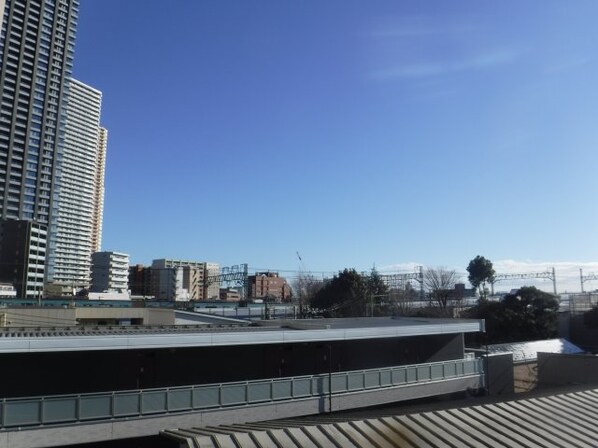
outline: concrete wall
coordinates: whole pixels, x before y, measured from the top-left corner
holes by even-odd
[[[578,384],[598,385],[598,357],[591,355],[557,354],[545,353],[538,353],[538,386],[543,387],[560,386]]]
[[[505,354],[493,354],[485,357],[485,368],[487,383],[487,391],[491,396],[500,395],[508,395],[514,393],[514,375],[513,358],[512,353],[507,353]]]
[[[4,319],[0,318],[0,322],[3,322],[5,327],[51,327],[76,326],[76,308],[57,308],[41,307],[39,308],[0,308],[0,316],[4,315]]]
[[[113,320],[131,320],[140,321],[139,324],[148,325],[174,325],[175,319],[174,310],[169,309],[147,308],[91,308],[81,307],[76,309],[76,317],[83,324],[90,321]]]

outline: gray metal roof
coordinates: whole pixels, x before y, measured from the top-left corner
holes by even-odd
[[[598,389],[571,393],[453,409],[354,421],[341,421],[323,424],[306,425],[295,421],[284,421],[214,427],[166,430],[160,434],[180,442],[182,447],[197,448],[225,447],[249,448],[282,446],[290,448],[325,447],[369,447],[489,448],[500,447],[557,448],[581,447],[592,448],[598,446]]]
[[[528,362],[537,361],[537,352],[570,354],[579,353],[584,353],[584,351],[566,339],[557,339],[534,341],[520,342],[488,345],[488,352],[492,354],[513,352],[513,362]]]
[[[351,340],[476,332],[483,330],[483,321],[475,320],[434,320],[412,321],[393,320],[389,318],[385,320],[395,325],[375,325],[374,321],[379,323],[383,320],[361,321],[359,325],[351,325],[346,328],[326,328],[325,320],[320,320],[325,327],[320,326],[314,329],[296,329],[284,327],[221,327],[204,329],[193,326],[175,327],[159,327],[143,328],[123,327],[61,328],[32,328],[0,332],[0,353],[46,352],[67,351],[143,349],[270,344]]]
[[[346,329],[369,328],[395,327],[400,326],[405,327],[435,324],[447,324],[472,323],[472,319],[432,318],[424,318],[404,317],[400,316],[398,317],[364,317],[342,318],[336,318],[298,319],[279,319],[268,321],[260,321],[260,325],[278,325],[290,328],[303,330],[310,329]]]

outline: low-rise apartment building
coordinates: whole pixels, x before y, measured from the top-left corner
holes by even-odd
[[[291,288],[284,277],[280,277],[277,272],[267,272],[259,272],[248,277],[248,292],[247,297],[250,299],[260,299],[273,298],[277,300],[284,301],[289,300],[292,295]]]
[[[0,223],[0,282],[11,284],[16,290],[16,296],[20,298],[41,298],[43,292],[47,244],[47,227],[32,221],[2,219]]]
[[[127,254],[110,251],[97,252],[92,255],[92,279],[90,292],[124,292],[128,291],[128,277],[129,257]]]

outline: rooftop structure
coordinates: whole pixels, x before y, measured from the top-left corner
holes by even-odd
[[[113,439],[157,435],[159,429],[264,420],[279,417],[291,417],[445,394],[460,393],[483,387],[483,362],[464,353],[463,333],[483,331],[483,321],[460,320],[363,318],[346,320],[281,321],[278,326],[266,321],[255,327],[228,318],[226,326],[208,328],[195,326],[139,328],[132,327],[36,328],[11,329],[0,333],[0,362],[3,366],[3,380],[0,384],[0,413],[3,417],[0,430],[8,436],[6,448],[18,446],[36,447],[104,441]],[[62,369],[40,368],[60,359]],[[45,381],[37,381],[41,373]]]

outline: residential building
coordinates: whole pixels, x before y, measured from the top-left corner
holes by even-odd
[[[99,137],[97,149],[95,184],[94,204],[93,208],[92,229],[92,252],[100,251],[101,246],[103,222],[104,194],[105,192],[105,171],[108,130],[100,126],[99,131]]]
[[[157,299],[178,301],[219,299],[220,283],[209,281],[208,278],[219,273],[219,264],[185,260],[163,259],[157,259],[152,261],[152,295]]]
[[[218,300],[220,293],[220,281],[214,281],[214,278],[220,274],[220,265],[217,263],[206,263],[205,272],[206,281],[205,284],[204,296],[206,300]]]
[[[16,290],[16,296],[20,298],[40,298],[43,292],[47,241],[47,232],[46,227],[33,221],[0,219],[0,282],[13,285]]]
[[[133,266],[129,266],[129,278],[128,276],[129,287],[132,296],[137,296],[148,297],[152,296],[152,285],[151,281],[152,275],[152,268],[138,264]]]
[[[221,301],[227,301],[238,302],[242,299],[241,294],[239,290],[238,289],[230,288],[221,288],[220,290],[219,297]]]
[[[248,277],[248,290],[247,297],[250,299],[256,299],[273,298],[279,300],[287,300],[291,298],[291,290],[290,286],[285,279],[275,272],[259,272]]]
[[[77,289],[89,287],[90,280],[91,254],[98,251],[99,247],[102,211],[97,208],[102,206],[103,199],[103,182],[105,151],[106,147],[105,134],[100,128],[101,92],[74,79],[69,79],[69,91],[66,107],[66,123],[60,183],[55,217],[56,223],[56,233],[48,254],[47,281],[75,285]]]
[[[4,299],[5,298],[16,298],[17,296],[17,292],[13,284],[11,283],[0,283],[0,298]]]
[[[2,17],[2,27],[0,33],[0,218],[35,221],[45,228],[31,227],[44,232],[48,229],[49,248],[53,248],[56,224],[56,199],[61,171],[60,160],[65,136],[67,81],[71,77],[79,0],[34,1],[30,0],[4,0],[0,2]]]
[[[110,251],[97,252],[92,255],[92,263],[91,292],[124,292],[128,291],[128,277],[129,257],[127,254]]]

